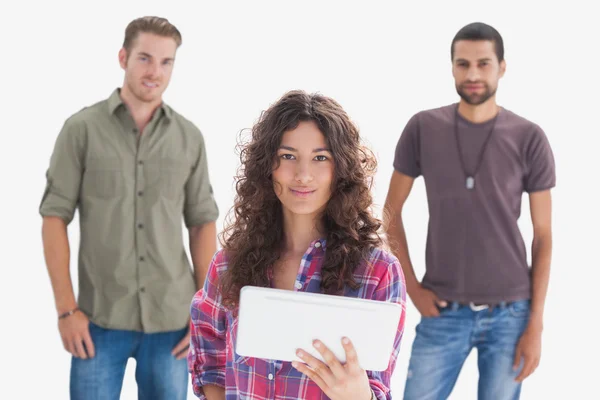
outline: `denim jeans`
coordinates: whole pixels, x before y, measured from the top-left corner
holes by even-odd
[[[71,365],[70,394],[72,400],[119,400],[127,361],[131,357],[136,360],[136,369],[135,373],[138,389],[138,400],[186,400],[188,391],[188,375],[186,359],[177,360],[170,352],[185,335],[188,329],[169,332],[145,334],[141,332],[107,329],[102,328],[90,322],[90,332],[95,348],[95,357],[85,360],[73,357]]]
[[[452,303],[441,309],[439,317],[423,317],[416,328],[416,336],[413,343],[405,389],[404,400],[443,400],[448,398],[454,386],[464,362],[473,348],[477,348],[479,373],[478,400],[519,400],[521,384],[514,380],[520,370],[514,371],[513,366],[516,346],[528,323],[531,302],[525,300],[497,306],[492,309],[474,310],[471,306]]]

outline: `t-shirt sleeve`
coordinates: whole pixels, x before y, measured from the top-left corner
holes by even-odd
[[[419,120],[419,114],[416,114],[409,120],[400,137],[396,147],[393,166],[396,171],[415,178],[421,175],[420,153]]]
[[[540,127],[536,127],[526,149],[526,156],[527,172],[524,181],[524,190],[529,193],[546,190],[554,187],[556,183],[555,164],[554,155],[546,135]]]

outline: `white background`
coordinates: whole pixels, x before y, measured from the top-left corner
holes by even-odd
[[[451,73],[449,48],[452,37],[463,25],[477,20],[496,26],[505,40],[507,73],[500,83],[498,103],[542,126],[555,152],[558,180],[554,195],[554,258],[546,310],[542,361],[538,371],[523,384],[523,399],[565,398],[596,399],[599,350],[597,335],[598,226],[599,222],[597,187],[599,167],[594,159],[598,154],[599,34],[596,15],[584,1],[561,2],[562,6],[549,6],[546,1],[514,3],[505,1],[321,2],[278,1],[216,2],[135,1],[113,2],[21,1],[1,10],[2,141],[0,163],[3,219],[0,225],[3,276],[0,280],[2,339],[0,343],[0,398],[15,399],[42,397],[67,399],[70,358],[59,341],[53,297],[43,258],[38,207],[45,182],[44,176],[56,136],[65,119],[85,106],[106,98],[123,81],[117,58],[126,24],[140,15],[159,15],[169,18],[183,33],[183,44],[178,53],[173,78],[164,100],[195,123],[205,134],[211,177],[220,209],[219,230],[233,199],[233,176],[239,163],[234,148],[239,130],[251,127],[261,112],[286,91],[295,88],[320,92],[338,100],[359,126],[365,140],[375,152],[380,162],[374,191],[378,214],[392,173],[393,149],[407,120],[417,111],[448,104],[457,100]],[[427,210],[423,181],[419,179],[407,204],[405,222],[417,275],[423,274]],[[409,303],[406,331],[392,386],[394,398],[401,398],[418,313]],[[474,351],[466,362],[451,399],[475,399],[477,384],[476,355]],[[136,399],[133,360],[128,366],[122,399]],[[526,196],[520,222],[528,247],[532,237]],[[69,227],[72,249],[78,246],[78,219]],[[77,283],[76,250],[72,252],[73,281]]]

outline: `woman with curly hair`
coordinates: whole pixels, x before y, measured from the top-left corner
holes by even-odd
[[[194,296],[191,308],[191,344],[188,359],[195,394],[202,399],[326,399],[361,400],[390,398],[390,379],[395,366],[404,325],[404,309],[401,317],[388,369],[380,372],[362,370],[359,366],[354,348],[346,337],[342,340],[348,361],[343,365],[318,339],[312,344],[324,356],[325,364],[300,349],[297,353],[304,363],[241,357],[234,352],[240,289],[246,285],[337,295],[405,304],[405,282],[398,260],[383,249],[379,231],[381,224],[371,213],[372,200],[370,188],[377,161],[371,153],[361,145],[358,129],[336,101],[321,95],[292,90],[262,114],[252,131],[252,138],[241,150],[241,167],[236,180],[236,196],[233,211],[234,217],[222,236],[222,248],[213,257],[203,289]]]

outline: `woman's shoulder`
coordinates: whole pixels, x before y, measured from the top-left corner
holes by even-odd
[[[371,249],[367,258],[355,272],[355,276],[360,280],[365,280],[370,281],[374,278],[380,280],[390,275],[398,275],[400,268],[399,260],[387,249],[380,247],[376,247]]]
[[[213,267],[215,271],[219,273],[219,274],[223,271],[227,269],[229,260],[225,249],[221,248],[215,252],[211,261],[211,267]]]
[[[217,286],[217,283],[222,275],[228,268],[228,258],[226,253],[224,249],[220,249],[215,252],[212,258],[208,268],[205,287],[206,288],[207,284]]]
[[[223,274],[228,269],[228,262],[227,255],[224,249],[220,249],[215,252],[209,266],[205,282],[203,287],[195,293],[192,303],[192,308],[200,306],[205,301],[207,297],[216,299],[220,299],[219,281]]]
[[[397,257],[387,249],[380,247],[376,247],[371,249],[370,253],[369,262],[371,264],[375,264],[383,268],[387,269],[393,264],[399,264]]]

